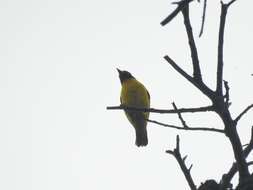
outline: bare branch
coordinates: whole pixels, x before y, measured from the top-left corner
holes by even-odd
[[[192,1],[194,0],[182,0],[182,1],[175,3],[172,4],[177,4],[177,8],[169,15],[160,23],[163,27],[164,26],[169,23],[172,19],[176,17],[181,10]]]
[[[181,108],[176,110],[172,109],[162,109],[148,108],[144,108],[128,106],[121,105],[119,106],[109,106],[105,109],[110,110],[129,110],[133,111],[148,112],[164,114],[176,114],[180,112],[181,113],[188,113],[203,112],[212,111],[214,110],[213,106],[200,107],[196,108]]]
[[[223,87],[223,63],[224,65],[223,58],[223,50],[224,38],[224,34],[226,18],[227,13],[228,5],[221,2],[221,9],[220,22],[219,31],[218,48],[218,57],[217,72],[216,87],[216,91],[219,96],[222,96],[223,92],[222,85]]]
[[[218,57],[217,72],[216,91],[220,96],[223,94],[222,89],[223,71],[224,60],[223,59],[223,54],[224,36],[225,26],[227,11],[230,5],[236,1],[237,0],[233,0],[227,4],[224,4],[221,0],[221,9],[220,22],[219,31],[218,48]]]
[[[167,150],[166,153],[173,155],[175,153],[171,150]]]
[[[175,129],[182,130],[197,131],[208,131],[215,132],[224,133],[224,130],[213,128],[197,127],[190,127],[184,128],[186,127],[181,127],[173,125],[171,125],[160,122],[153,120],[148,119],[147,121],[151,123],[153,123],[161,126]]]
[[[237,0],[233,0],[226,5],[229,6],[235,2]]]
[[[180,139],[178,134],[176,137],[176,149],[180,154]]]
[[[202,18],[201,29],[199,35],[199,37],[201,37],[203,33],[205,20],[206,10],[207,4],[207,0],[204,0],[203,11]]]
[[[186,179],[190,188],[192,189],[190,190],[197,190],[196,186],[191,176],[190,171],[192,167],[192,164],[189,169],[186,167],[185,162],[181,155],[180,150],[180,140],[179,135],[177,135],[176,142],[176,147],[173,151],[171,150],[167,150],[166,153],[168,153],[174,156],[176,159]]]
[[[164,57],[164,58],[173,68],[185,78],[193,84],[195,83],[194,79],[189,75],[180,67],[167,55],[165,56]]]
[[[253,161],[249,161],[251,162],[247,162],[248,167],[249,166],[253,165]]]
[[[177,65],[167,54],[165,57],[164,55],[164,58],[175,70],[185,78],[196,87],[203,93],[211,99],[215,96],[214,92],[201,81],[196,80],[185,72],[182,68]]]
[[[189,12],[189,5],[187,4],[182,11],[184,19],[184,23],[188,38],[188,42],[190,47],[191,53],[192,62],[193,68],[193,76],[195,80],[203,81],[202,80],[202,79],[200,67],[199,63],[198,54],[194,38],[190,21]]]
[[[180,112],[178,112],[178,115],[179,119],[181,122],[184,128],[188,128],[188,127],[182,116]],[[173,102],[172,104],[175,110],[177,111],[178,110],[175,103]]]
[[[229,173],[224,174],[222,177],[221,183],[220,183],[222,188],[220,189],[224,189],[228,187],[232,179],[236,173],[237,171],[238,173],[238,166],[235,161],[228,172]],[[251,138],[249,143],[245,149],[243,151],[244,156],[246,159],[252,150],[253,148],[253,127],[252,125],[251,132]]]
[[[188,170],[190,172],[193,166],[193,165],[192,163]]]
[[[245,157],[247,157],[253,148],[253,127],[252,125],[251,132],[251,138],[249,143],[245,149],[244,149],[243,153]]]
[[[230,89],[227,81],[224,80],[224,84],[226,92],[224,98],[225,96],[225,103],[228,108],[230,104],[229,101],[230,97],[229,96],[229,89]]]
[[[245,114],[252,108],[253,108],[253,104],[250,105],[244,110],[240,113],[234,121],[237,122],[241,119],[241,117]]]
[[[228,7],[235,1],[233,1],[229,3],[231,4],[225,4],[221,1],[221,8],[220,23],[219,30],[218,51],[217,76],[216,83],[216,96],[212,100],[215,106],[216,108],[217,106],[216,113],[220,116],[223,121],[225,128],[225,132],[229,139],[231,143],[233,150],[234,155],[238,166],[239,176],[239,183],[250,176],[249,170],[244,156],[243,154],[243,150],[240,138],[237,131],[236,130],[236,122],[234,122],[228,109],[228,107],[224,101],[223,94],[223,50],[224,34],[226,18]]]

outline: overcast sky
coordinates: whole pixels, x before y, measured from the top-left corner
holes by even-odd
[[[210,105],[210,101],[176,72],[164,61],[163,56],[169,54],[182,68],[191,73],[190,54],[181,14],[168,25],[162,28],[159,23],[175,8],[168,0],[155,1],[137,0],[109,0],[105,1],[91,0],[2,0],[0,6],[0,189],[9,190],[102,190],[116,190],[143,189],[148,190],[189,189],[180,169],[172,155],[165,154],[165,150],[174,148],[177,133],[181,138],[181,150],[183,155],[188,155],[186,162],[189,167],[193,163],[192,176],[197,186],[206,179],[220,179],[222,174],[228,170],[234,159],[230,144],[225,136],[211,132],[183,132],[148,124],[149,145],[144,148],[138,148],[134,145],[135,139],[134,131],[122,111],[107,111],[106,106],[119,105],[120,84],[116,67],[129,71],[148,88],[151,96],[151,106],[157,108],[172,108],[171,104],[174,100],[178,107],[193,107]],[[229,82],[232,104],[230,108],[234,117],[253,101],[252,82],[253,64],[252,51],[253,47],[252,1],[239,0],[228,10],[224,51],[224,79]],[[201,66],[204,80],[210,87],[214,88],[217,57],[217,43],[220,7],[219,1],[208,1],[207,17],[203,38],[197,38],[200,29],[202,9],[202,4],[195,2],[191,3],[191,15],[194,33],[198,47]],[[221,122],[214,113],[206,114],[184,114],[184,118],[191,127],[209,127],[222,128]],[[253,114],[252,111],[240,121],[238,128],[243,144],[248,143]],[[149,118],[180,126],[177,115],[167,115],[151,114]]]

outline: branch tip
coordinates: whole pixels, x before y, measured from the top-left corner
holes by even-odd
[[[252,108],[253,108],[253,104],[252,104],[248,106],[238,115],[234,121],[237,123],[242,117],[244,115]]]
[[[228,6],[232,5],[236,0],[233,0],[231,1],[226,5]]]
[[[166,153],[174,155],[174,152],[171,150],[166,150]]]
[[[189,169],[186,167],[185,162],[186,156],[183,158],[182,159],[180,151],[179,148],[180,139],[178,134],[176,137],[176,149],[175,147],[174,151],[167,150],[166,152],[172,154],[174,156],[178,163],[187,181],[189,186],[191,189],[192,190],[197,190],[196,186],[194,182],[190,173],[190,171],[192,167],[192,164]]]
[[[198,54],[197,48],[196,46],[194,37],[190,20],[189,11],[189,6],[188,4],[182,9],[182,13],[184,18],[184,23],[188,38],[189,47],[190,47],[192,61],[193,71],[193,75],[194,79],[199,81],[202,82],[201,70],[200,68]]]
[[[199,35],[200,38],[202,35],[204,30],[204,26],[206,14],[207,0],[204,0],[203,11],[202,18],[201,27]]]
[[[177,8],[164,19],[160,24],[163,26],[165,26],[167,24],[177,16],[179,12],[183,10],[185,6],[189,4],[189,3],[193,1],[194,0],[182,0],[178,2],[172,2],[172,4],[176,4],[177,6]]]
[[[176,140],[176,148],[179,152],[180,148],[180,140],[179,135],[177,135]]]
[[[188,170],[190,172],[193,166],[193,165],[192,163]]]

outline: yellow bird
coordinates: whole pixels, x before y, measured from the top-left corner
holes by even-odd
[[[127,71],[122,71],[118,69],[117,68],[119,75],[120,81],[122,86],[120,98],[121,105],[136,107],[143,108],[150,108],[150,96],[145,86],[138,81]],[[133,126],[135,130],[136,135],[136,139],[135,143],[138,147],[141,146],[146,146],[148,143],[147,130],[146,128],[147,124],[147,120],[149,117],[149,112],[129,111],[125,111],[125,113],[128,119]]]

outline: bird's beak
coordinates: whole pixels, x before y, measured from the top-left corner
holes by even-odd
[[[123,73],[122,72],[120,69],[116,68],[119,74]]]

